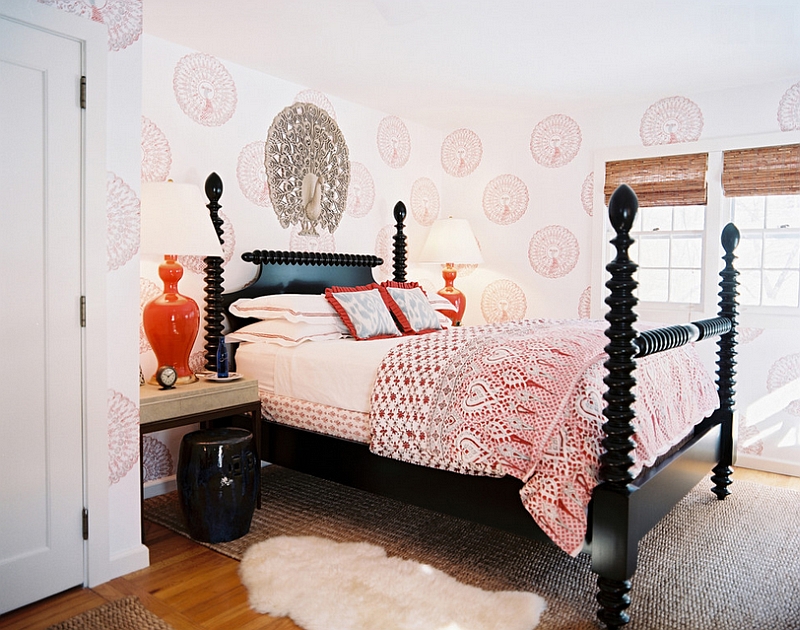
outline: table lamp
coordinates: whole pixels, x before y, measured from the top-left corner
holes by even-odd
[[[442,273],[446,285],[437,293],[453,303],[454,311],[445,313],[456,327],[460,325],[466,306],[466,296],[453,285],[457,274],[454,264],[478,264],[484,262],[477,241],[467,220],[450,218],[436,220],[431,227],[421,252],[419,262],[445,263]]]
[[[207,210],[199,186],[168,182],[143,182],[141,193],[141,254],[164,255],[164,260],[159,267],[159,276],[164,284],[164,292],[147,303],[143,310],[143,327],[148,340],[156,356],[158,367],[171,366],[176,370],[178,385],[194,382],[198,379],[189,366],[189,356],[199,329],[200,313],[197,303],[192,299],[179,293],[178,283],[183,274],[183,268],[177,260],[178,255],[223,256],[221,245]],[[156,384],[155,375],[148,382]]]

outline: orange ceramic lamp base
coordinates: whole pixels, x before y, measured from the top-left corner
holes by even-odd
[[[177,261],[177,256],[165,256],[164,261],[159,267],[159,276],[164,283],[164,292],[146,304],[143,310],[143,326],[148,340],[155,354],[159,366],[172,366],[176,371],[178,379],[176,384],[187,384],[198,380],[189,366],[189,356],[199,329],[199,308],[196,302],[190,298],[179,293],[177,285],[183,274],[183,268]],[[148,380],[152,384],[156,384],[155,375]]]
[[[445,315],[449,317],[454,326],[460,326],[466,307],[466,297],[460,290],[453,286],[454,281],[457,275],[457,271],[452,263],[447,263],[442,271],[442,275],[445,281],[445,286],[436,293],[441,296],[447,299],[454,307],[454,311],[442,311]]]

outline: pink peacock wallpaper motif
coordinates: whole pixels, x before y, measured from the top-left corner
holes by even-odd
[[[523,180],[513,174],[504,174],[496,177],[487,184],[484,190],[482,204],[484,213],[489,220],[499,225],[509,225],[519,220],[527,212],[529,201],[529,191]]]
[[[411,214],[414,219],[421,225],[427,227],[432,225],[439,215],[440,209],[440,196],[435,182],[427,177],[420,177],[412,185],[410,196]]]
[[[537,163],[548,168],[560,168],[571,162],[577,155],[580,149],[582,141],[582,136],[580,128],[576,121],[564,114],[557,114],[548,117],[537,124],[531,134],[530,143],[530,149],[532,156]]]
[[[659,100],[648,108],[641,119],[640,128],[640,138],[644,146],[671,144],[695,141],[699,139],[703,129],[704,122],[702,113],[697,104],[687,98],[680,96],[674,96]]]
[[[489,284],[481,294],[481,311],[486,322],[491,323],[519,320],[525,317],[527,309],[527,301],[523,289],[516,283],[508,279],[499,279]]]
[[[212,127],[223,125],[233,116],[237,105],[237,92],[235,84],[230,74],[223,64],[213,56],[202,53],[193,53],[185,56],[176,64],[173,76],[173,89],[175,98],[182,111],[192,120],[201,125]]]
[[[577,263],[580,252],[578,241],[572,232],[563,226],[559,225],[550,225],[536,232],[530,241],[528,253],[528,258],[531,266],[535,272],[546,278],[560,278],[572,271]]]
[[[345,211],[347,215],[356,218],[361,218],[369,214],[373,207],[375,200],[375,186],[373,178],[369,170],[363,163],[351,161],[350,166],[351,172]]]
[[[376,140],[379,153],[382,160],[390,167],[396,169],[402,168],[409,160],[411,152],[411,138],[407,127],[403,121],[396,116],[387,116],[381,120],[378,127]]]
[[[463,128],[452,132],[443,141],[441,149],[441,161],[442,167],[446,173],[455,177],[464,177],[474,172],[479,165],[483,154],[483,148],[480,138],[474,131]]]
[[[43,4],[50,5],[67,12],[76,14],[96,22],[104,24],[107,28],[108,34],[108,45],[110,51],[119,51],[128,47],[139,39],[143,30],[143,0],[37,0]]]
[[[140,203],[138,197],[130,186],[114,173],[109,172],[107,178],[107,264],[110,271],[118,269],[132,259],[139,249],[140,231]]]
[[[142,438],[142,452],[143,482],[157,480],[174,474],[174,466],[172,456],[167,445],[155,437],[145,434]]]
[[[172,162],[172,155],[168,140],[162,130],[152,121],[146,117],[142,116],[142,138],[141,142],[142,158],[141,176],[143,182],[159,182],[167,180]]]
[[[108,405],[108,436],[109,458],[109,481],[111,485],[118,482],[132,469],[139,459],[139,413],[138,406],[130,399],[118,391],[109,390]]]
[[[579,318],[584,319],[589,319],[591,316],[591,286],[587,286],[581,294],[579,298],[577,312]]]
[[[582,184],[580,193],[581,203],[582,206],[587,215],[593,216],[594,179],[594,172],[592,172],[587,175]]]
[[[749,425],[746,417],[744,413],[739,415],[737,447],[738,452],[758,456],[762,455],[764,450],[764,442],[760,437],[760,433],[757,427]]]
[[[249,143],[242,148],[237,159],[236,175],[239,188],[245,198],[254,204],[262,207],[271,208],[272,204],[270,200],[265,164],[266,141],[255,141]]]
[[[741,326],[737,326],[737,335],[736,339],[738,344],[747,344],[752,342],[760,336],[764,332],[763,328]]]

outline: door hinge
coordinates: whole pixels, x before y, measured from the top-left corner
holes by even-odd
[[[82,515],[82,532],[83,540],[88,540],[89,534],[89,528],[88,509],[84,507]]]
[[[86,109],[86,76],[81,76],[80,85],[80,109]]]
[[[81,328],[86,327],[86,297],[81,295],[80,300],[80,324]]]

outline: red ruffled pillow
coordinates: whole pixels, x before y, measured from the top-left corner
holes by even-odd
[[[376,339],[400,336],[400,332],[394,318],[405,318],[396,303],[393,309],[384,296],[384,289],[376,283],[368,285],[355,287],[331,287],[326,289],[325,296],[340,317],[352,336],[358,340]]]
[[[402,313],[402,318],[396,316],[399,325],[404,334],[421,334],[441,330],[442,326],[436,311],[431,305],[423,289],[415,282],[404,282],[386,281],[381,284],[387,304],[393,314],[398,310]]]

